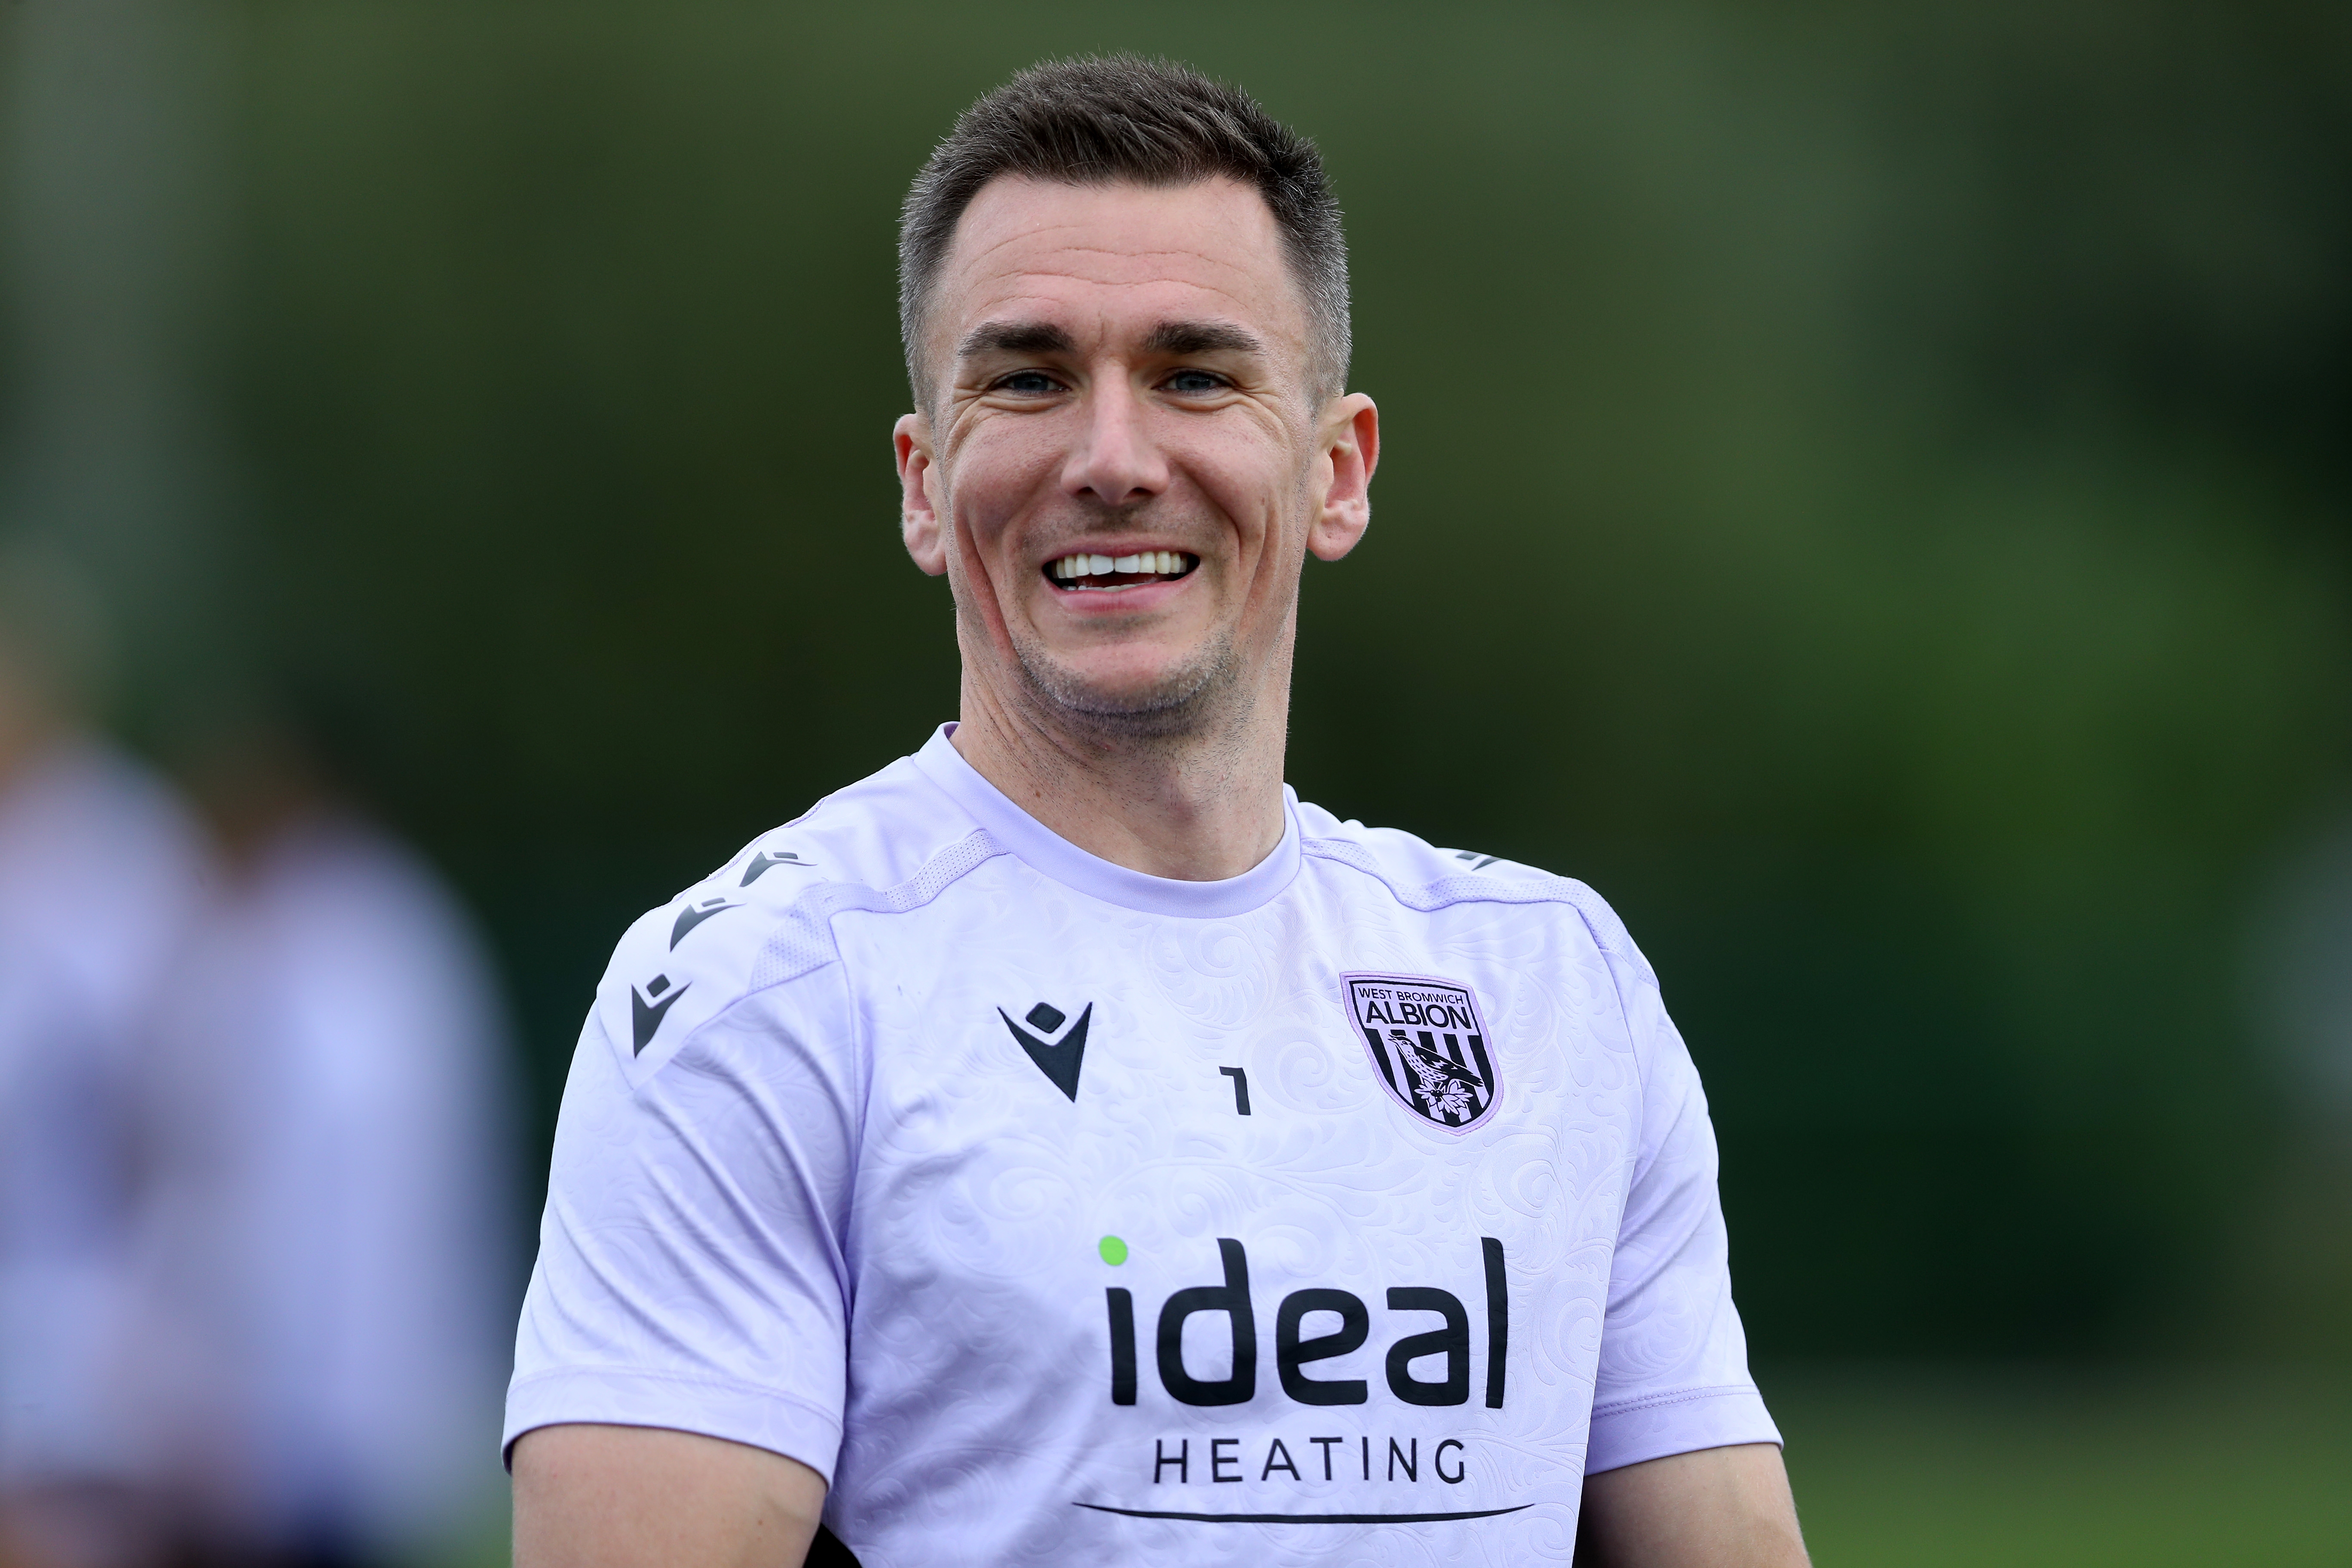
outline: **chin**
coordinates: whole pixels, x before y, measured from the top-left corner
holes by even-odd
[[[1234,686],[1235,669],[1230,647],[1221,643],[1182,658],[1146,661],[1118,660],[1116,668],[1067,663],[1023,649],[1022,666],[1033,692],[1068,723],[1110,734],[1139,737],[1173,736],[1196,731],[1220,708]]]

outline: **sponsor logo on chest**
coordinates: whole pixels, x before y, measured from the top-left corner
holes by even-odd
[[[1366,1043],[1373,1065],[1392,1099],[1423,1121],[1453,1131],[1465,1131],[1481,1124],[1493,1110],[1501,1090],[1475,995],[1467,985],[1439,978],[1353,972],[1342,976],[1343,995],[1352,1024]]]

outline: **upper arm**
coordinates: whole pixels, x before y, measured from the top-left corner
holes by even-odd
[[[1808,1564],[1780,1449],[1770,1443],[1700,1449],[1627,1466],[1589,1477],[1584,1485],[1576,1550],[1577,1568],[1804,1568]]]
[[[1748,1371],[1745,1335],[1731,1297],[1727,1236],[1717,1188],[1717,1146],[1696,1067],[1663,1005],[1655,981],[1638,959],[1618,960],[1618,982],[1641,1077],[1640,1132],[1627,1174],[1596,1371],[1587,1469],[1593,1474],[1671,1455],[1780,1439]]]
[[[556,1425],[530,1431],[513,1447],[515,1568],[798,1568],[807,1556],[826,1491],[823,1479],[807,1466],[767,1450],[681,1431],[600,1425]]]
[[[561,1111],[538,1263],[525,1301],[508,1406],[508,1437],[562,1423],[690,1431],[789,1457],[828,1477],[837,1455],[845,1388],[850,1283],[844,1254],[858,1100],[837,972],[830,969],[758,994],[704,1023],[680,1050],[631,1085],[627,1070],[640,1061],[592,1017]]]

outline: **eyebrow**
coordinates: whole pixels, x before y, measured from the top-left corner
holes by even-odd
[[[987,322],[971,331],[958,347],[958,358],[968,359],[989,353],[1071,353],[1075,348],[1074,341],[1060,328],[1043,322]]]
[[[1238,327],[1219,321],[1163,321],[1145,339],[1145,352],[1161,354],[1184,355],[1220,352],[1263,353],[1265,346],[1256,335]]]

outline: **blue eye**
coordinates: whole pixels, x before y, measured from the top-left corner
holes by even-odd
[[[1223,377],[1201,370],[1181,370],[1171,374],[1162,384],[1165,389],[1180,395],[1206,395],[1222,390],[1228,384]]]
[[[1048,395],[1061,390],[1060,384],[1045,373],[1035,371],[1023,371],[1008,375],[996,384],[995,390],[1027,396]]]

